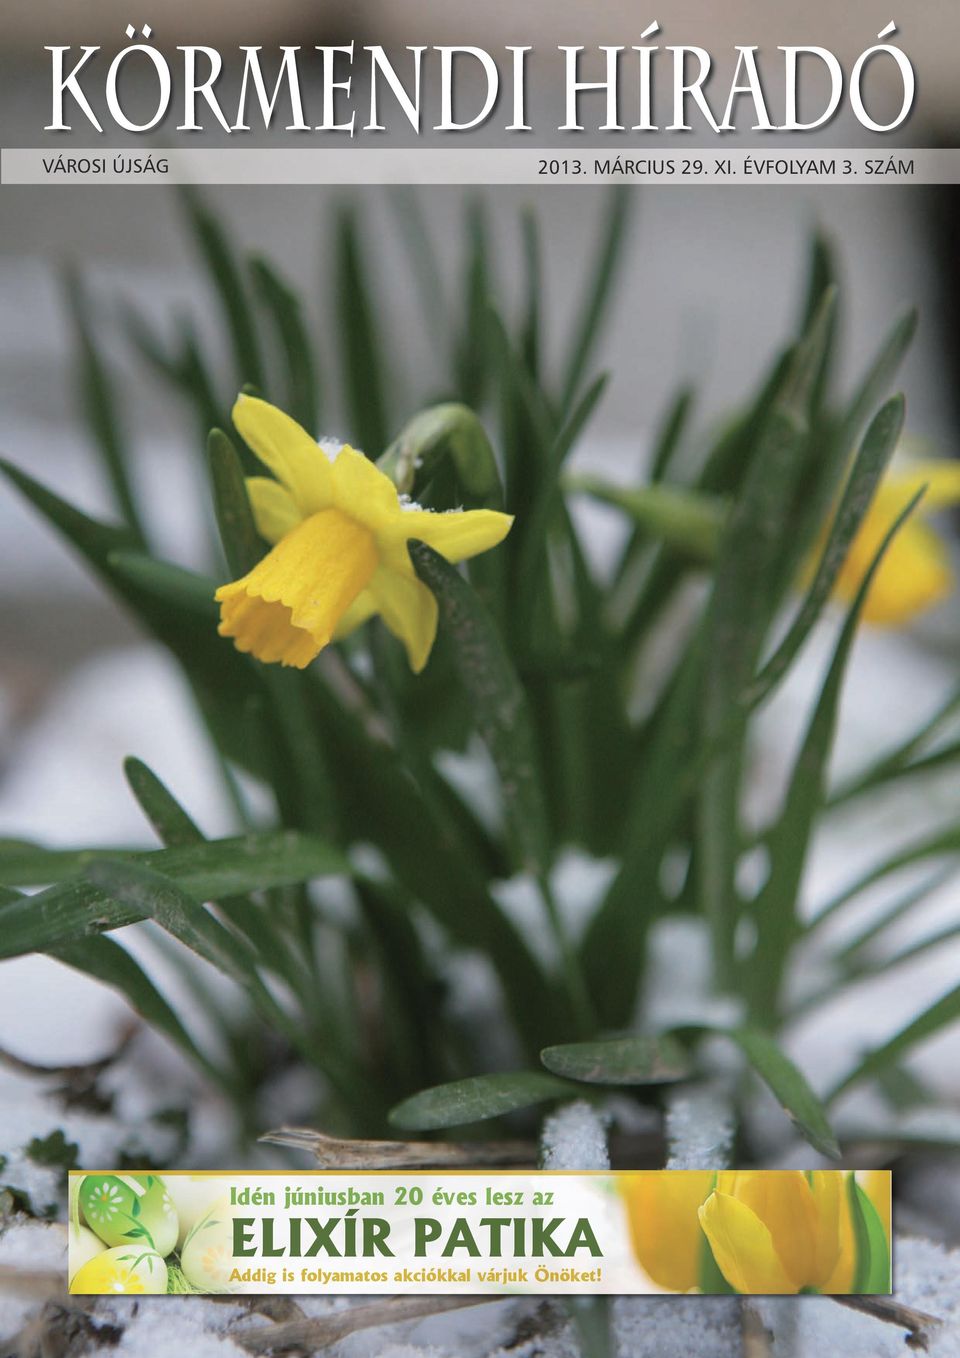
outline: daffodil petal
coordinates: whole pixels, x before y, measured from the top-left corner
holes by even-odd
[[[290,492],[303,516],[331,507],[332,499],[332,471],[330,461],[307,432],[288,415],[265,401],[243,394],[238,397],[232,412],[233,422],[244,440],[260,460]]]
[[[875,577],[864,606],[863,616],[865,621],[882,626],[898,626],[943,601],[952,592],[953,575],[945,547],[934,531],[914,516],[903,525],[890,545]],[[869,535],[860,534],[838,578],[837,592],[843,599],[852,600],[880,542],[873,543]],[[889,526],[889,522],[880,527],[881,535]]]
[[[370,582],[368,592],[387,627],[405,646],[410,666],[418,674],[425,666],[435,638],[438,619],[438,605],[432,592],[415,576],[411,566],[409,573],[385,568],[378,570]]]
[[[408,510],[403,513],[401,524],[405,538],[421,540],[452,563],[458,563],[495,547],[505,538],[513,523],[513,517],[497,510],[477,510],[436,513],[420,510]]]
[[[346,610],[336,628],[334,634],[334,639],[339,640],[351,633],[377,613],[377,604],[369,590],[365,589]]]
[[[301,521],[302,516],[291,493],[277,481],[263,477],[246,478],[246,487],[257,530],[261,537],[275,545]]]
[[[332,465],[332,492],[334,504],[362,521],[374,532],[385,530],[391,519],[399,518],[401,510],[398,493],[395,484],[365,456],[346,444],[340,451]]]
[[[770,1230],[746,1204],[726,1193],[713,1192],[699,1210],[699,1219],[711,1246],[717,1264],[727,1281],[737,1292],[749,1294],[794,1294],[800,1289],[788,1276],[775,1249]]]
[[[714,1177],[713,1171],[639,1171],[629,1176],[623,1188],[634,1252],[642,1268],[659,1287],[684,1294],[698,1287],[700,1280],[700,1260],[704,1242],[698,1219],[698,1209],[710,1192]]]
[[[926,488],[919,507],[921,515],[960,503],[960,461],[949,459],[911,460],[901,469],[894,468],[889,477],[886,484],[891,493],[895,492],[903,506],[922,488]]]
[[[278,662],[303,669],[333,637],[334,631],[352,603],[362,593],[377,570],[378,558],[373,538],[364,527],[336,509],[327,509],[304,520],[243,578],[219,588],[215,597],[221,605],[220,634],[233,638],[238,650],[250,653],[266,663]]]

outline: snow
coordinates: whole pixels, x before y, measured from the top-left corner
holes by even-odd
[[[667,1097],[666,1130],[668,1146],[667,1168],[679,1170],[717,1169],[727,1164],[732,1150],[734,1123],[729,1100],[718,1091],[709,1087],[684,1089]]]
[[[576,1101],[565,1106],[546,1118],[541,1133],[542,1167],[548,1170],[601,1170],[610,1168],[610,1162],[604,1122],[589,1104],[583,1101]]]

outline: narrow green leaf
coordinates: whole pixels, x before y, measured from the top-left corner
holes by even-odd
[[[128,783],[140,806],[161,842],[167,848],[181,847],[202,842],[204,837],[192,819],[175,799],[164,784],[144,762],[134,757],[129,757],[124,762],[124,772]]]
[[[854,1085],[874,1076],[891,1063],[899,1061],[905,1053],[946,1027],[960,1019],[960,985],[948,992],[912,1020],[889,1039],[866,1054],[863,1058],[830,1092],[826,1100],[828,1105]]]
[[[856,1181],[855,1175],[851,1172],[847,1179],[847,1192],[856,1250],[856,1261],[854,1275],[850,1290],[854,1295],[869,1295],[888,1294],[892,1289],[889,1245],[882,1222],[871,1200]]]
[[[454,378],[458,398],[470,407],[479,408],[485,399],[491,375],[489,320],[492,292],[487,220],[483,200],[473,196],[467,203],[466,214],[467,251],[460,295],[464,298],[462,327],[453,352]]]
[[[198,249],[206,266],[221,306],[225,323],[232,343],[237,387],[250,384],[265,393],[265,376],[253,310],[233,248],[216,215],[205,206],[196,192],[191,189],[184,191],[183,198]]]
[[[543,290],[541,260],[542,251],[537,217],[531,209],[521,211],[520,222],[523,250],[524,272],[524,309],[519,342],[519,348],[531,377],[536,381],[540,378],[542,320],[540,302]]]
[[[485,1075],[463,1079],[424,1090],[396,1105],[389,1114],[390,1124],[400,1130],[433,1130],[483,1121],[548,1101],[582,1095],[582,1090],[575,1085],[544,1072],[532,1071]]]
[[[257,532],[247,492],[241,460],[232,442],[224,432],[214,428],[209,435],[207,447],[215,511],[221,540],[230,570],[236,578],[246,575],[268,550]]]
[[[79,395],[120,514],[138,541],[144,542],[143,527],[130,480],[126,442],[121,423],[114,386],[95,337],[97,328],[86,291],[78,273],[69,269],[65,280],[67,300],[73,323],[77,349],[77,370]]]
[[[219,1084],[224,1084],[223,1074],[198,1047],[169,1004],[134,958],[112,939],[104,936],[80,939],[47,950],[52,957],[75,970],[92,977],[120,993],[151,1027],[162,1033]]]
[[[836,1159],[840,1158],[840,1149],[821,1101],[816,1096],[801,1071],[783,1052],[773,1038],[754,1028],[730,1029],[727,1034],[738,1046],[756,1072],[772,1092],[798,1130],[820,1154]]]
[[[442,622],[455,640],[457,669],[473,704],[475,723],[499,772],[504,807],[521,866],[542,876],[550,861],[547,817],[539,782],[532,728],[523,689],[487,610],[462,576],[442,557],[421,543],[410,545],[415,570],[437,597]]]
[[[610,195],[607,216],[600,234],[600,244],[585,286],[579,315],[575,325],[561,385],[560,411],[568,411],[577,397],[586,373],[612,297],[626,241],[630,204],[630,189],[618,186]]]
[[[460,945],[487,954],[502,981],[504,994],[517,1028],[532,1049],[539,1050],[549,1036],[562,1030],[568,1015],[519,929],[490,895],[486,876],[463,851],[463,841],[457,822],[444,815],[438,802],[426,795],[394,749],[356,711],[350,711],[324,683],[313,682],[312,691],[335,783],[341,826],[354,841],[374,843],[387,858],[398,881],[427,908],[446,933]]]
[[[253,891],[308,881],[315,877],[350,873],[349,865],[339,852],[315,837],[285,831],[259,833],[187,847],[131,854],[128,859],[171,877],[187,894],[201,900],[220,900]],[[93,935],[136,921],[144,916],[106,898],[83,879],[61,881],[43,891],[0,907],[0,958],[35,951],[45,951],[64,942]],[[0,854],[0,882],[10,886],[55,880],[63,855],[36,850],[29,856]],[[89,871],[92,864],[105,858],[117,860],[116,851],[86,851],[80,863],[74,855],[70,871]]]
[[[124,762],[124,771],[132,791],[165,848],[184,847],[208,842],[197,826],[153,771],[139,759],[129,758]],[[303,979],[302,959],[295,955],[290,939],[282,930],[274,927],[265,911],[247,896],[225,897],[219,904],[222,914],[243,932],[257,951],[262,963],[294,985]]]
[[[558,1076],[591,1084],[626,1085],[651,1085],[674,1082],[689,1077],[692,1066],[681,1042],[668,1035],[624,1037],[548,1047],[541,1052],[541,1060],[546,1069]]]
[[[730,724],[742,692],[751,679],[777,603],[776,572],[800,470],[806,429],[785,406],[773,410],[740,493],[729,515],[716,567],[708,616],[702,706],[702,740],[710,746]],[[714,959],[720,985],[729,985],[733,966],[733,934],[737,912],[735,882],[737,846],[740,836],[739,813],[743,740],[739,740],[728,756],[715,762],[701,781],[697,802],[697,844],[700,907],[712,930]]]
[[[567,491],[583,493],[623,511],[639,528],[641,541],[659,540],[694,561],[708,565],[716,559],[727,511],[726,505],[716,497],[682,487],[653,483],[637,488],[619,487],[592,476],[581,475],[567,479]]]
[[[694,404],[695,394],[692,387],[687,386],[680,390],[669,407],[655,438],[651,463],[650,480],[655,483],[668,479],[672,467],[673,461],[688,427]]]
[[[373,290],[363,255],[358,222],[353,209],[343,208],[338,216],[337,229],[336,309],[338,320],[338,337],[343,360],[343,375],[349,424],[353,441],[372,458],[377,458],[387,445],[389,424],[387,409],[385,364],[380,337],[383,332],[383,322],[378,319]]]
[[[876,787],[902,777],[936,766],[960,753],[960,744],[956,743],[932,751],[925,755],[921,753],[930,741],[934,739],[942,726],[960,710],[960,686],[952,691],[944,702],[907,739],[885,753],[837,789],[831,796],[831,806],[836,806]]]
[[[770,874],[752,909],[758,933],[756,949],[747,966],[754,1011],[769,1020],[775,1012],[780,984],[789,948],[802,931],[798,918],[798,897],[813,830],[826,801],[828,762],[833,744],[844,677],[864,604],[887,548],[923,494],[916,494],[890,527],[865,574],[841,630],[827,674],[795,763],[783,810],[768,840]]]
[[[313,437],[319,433],[319,365],[313,342],[303,316],[300,300],[265,257],[257,256],[249,262],[256,293],[263,301],[273,320],[283,356],[287,382],[286,409]]]
[[[256,959],[252,949],[227,929],[197,900],[171,879],[140,863],[103,859],[88,867],[87,876],[94,887],[109,898],[144,918],[152,919],[163,929],[242,987],[259,991],[262,987],[256,969]]]
[[[949,827],[945,830],[939,830],[915,843],[897,851],[864,873],[843,889],[807,924],[805,932],[809,935],[821,927],[841,909],[870,887],[884,878],[903,869],[932,858],[960,853],[960,827]]]
[[[398,186],[388,193],[388,199],[399,228],[398,236],[407,253],[411,275],[415,281],[417,299],[421,308],[424,334],[434,343],[438,360],[445,365],[449,363],[452,346],[452,328],[443,275],[432,241],[428,222],[416,190],[409,186]]]
[[[215,633],[218,611],[213,591],[207,578],[173,563],[159,560],[137,551],[114,551],[109,554],[107,564],[114,578],[134,586],[141,597],[147,596],[178,612],[206,621]]]
[[[814,577],[786,635],[757,677],[744,693],[742,701],[749,706],[756,706],[768,696],[787,672],[810,634],[833,590],[850,548],[869,510],[876,489],[888,465],[901,435],[905,413],[904,399],[898,396],[889,401],[879,412],[868,429],[848,479],[822,551]]]

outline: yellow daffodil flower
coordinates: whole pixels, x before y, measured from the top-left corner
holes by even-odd
[[[699,1218],[717,1264],[729,1284],[740,1294],[795,1294],[806,1289],[824,1290],[839,1267],[844,1246],[841,1228],[844,1199],[844,1178],[834,1171],[818,1172],[783,1171],[779,1172],[720,1172],[715,1188],[699,1211]]]
[[[863,620],[879,626],[899,626],[943,601],[953,589],[954,580],[945,544],[925,519],[935,511],[960,503],[960,463],[952,460],[926,461],[912,460],[893,470],[881,483],[863,523],[850,548],[835,587],[836,596],[848,603],[853,600],[868,568],[894,520],[921,488],[927,486],[923,498],[890,544],[865,601]]]
[[[417,577],[408,554],[408,541],[421,540],[454,564],[500,544],[512,524],[511,516],[492,510],[434,513],[402,501],[392,481],[361,453],[343,445],[332,459],[294,420],[264,401],[241,394],[233,410],[234,425],[255,454],[276,478],[252,477],[246,482],[257,530],[274,548],[245,576],[216,590],[221,609],[220,634],[234,639],[235,647],[264,661],[305,668],[331,640],[343,636],[376,613],[403,643],[412,669],[419,673],[427,662],[436,634],[438,609],[434,594]]]
[[[823,1290],[827,1294],[848,1294],[853,1284],[856,1265],[856,1250],[853,1224],[847,1195],[844,1194],[841,1216],[841,1251],[837,1266]],[[876,1210],[883,1226],[888,1244],[891,1240],[892,1219],[891,1188],[891,1179],[888,1171],[862,1171],[857,1173],[857,1180]]]
[[[702,1255],[705,1244],[698,1220],[698,1209],[710,1193],[715,1176],[712,1171],[641,1171],[629,1177],[623,1185],[634,1252],[643,1269],[658,1286],[676,1292],[689,1292],[699,1287]]]

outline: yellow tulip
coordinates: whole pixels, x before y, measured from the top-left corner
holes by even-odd
[[[376,614],[403,643],[412,669],[418,673],[427,662],[436,633],[438,610],[435,597],[414,573],[407,542],[420,539],[451,562],[459,562],[498,545],[510,529],[512,517],[492,510],[434,513],[402,501],[392,481],[362,454],[344,445],[333,459],[291,418],[263,400],[241,395],[234,408],[233,421],[245,441],[276,478],[252,477],[246,482],[257,530],[274,547],[247,575],[216,590],[221,609],[220,634],[233,638],[237,648],[264,661],[305,668],[326,645]]]
[[[863,578],[892,523],[917,492],[925,486],[923,498],[892,541],[874,579],[864,606],[863,620],[879,626],[898,626],[943,601],[955,586],[946,545],[925,519],[933,512],[960,503],[960,463],[951,460],[913,461],[890,473],[880,485],[868,513],[849,550],[835,587],[836,596],[851,603]]]
[[[710,1244],[716,1262],[728,1283],[738,1292],[757,1294],[794,1294],[806,1289],[824,1289],[840,1263],[842,1244],[841,1221],[844,1193],[844,1177],[834,1171],[816,1172],[782,1171],[778,1172],[720,1172],[714,1191],[699,1210],[700,1222]]]
[[[713,1171],[639,1171],[623,1181],[622,1190],[626,1203],[634,1252],[643,1269],[658,1286],[676,1292],[689,1292],[699,1286],[704,1239],[698,1223],[697,1211],[711,1190],[715,1176]]]

